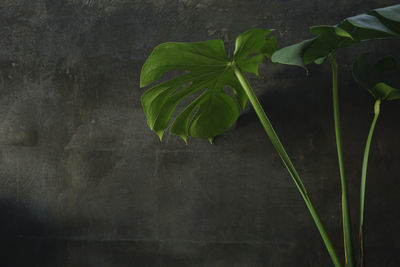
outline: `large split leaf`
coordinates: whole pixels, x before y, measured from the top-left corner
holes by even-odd
[[[242,71],[258,75],[258,66],[266,56],[270,57],[276,49],[277,45],[275,37],[264,39],[273,30],[261,29],[252,29],[240,35],[236,40],[236,46],[233,59],[229,59],[222,40],[211,40],[203,42],[180,43],[176,42],[165,43],[157,46],[143,65],[140,78],[140,86],[145,87],[155,82],[166,73],[172,71],[181,71],[184,72],[171,79],[154,85],[143,94],[141,99],[143,107],[149,126],[161,139],[171,120],[172,116],[178,105],[186,98],[190,97],[191,102],[175,117],[170,129],[172,133],[180,136],[185,140],[189,136],[207,139],[211,139],[227,130],[234,124],[247,102],[247,97],[234,74],[233,65],[238,66]],[[232,94],[227,93],[224,88],[231,90]]]
[[[397,63],[395,58],[388,56],[381,59],[371,66],[368,61],[368,53],[364,53],[359,57],[353,65],[353,75],[355,79],[358,83],[369,91],[376,100],[393,100],[400,99],[400,91],[389,85],[384,76],[385,72],[393,71],[396,70]]]
[[[377,39],[399,37],[400,33],[400,5],[389,6],[389,7],[372,10],[368,13],[362,14],[344,19],[343,21],[336,25],[328,25],[314,26],[309,29],[317,36],[296,44],[285,47],[275,52],[271,59],[274,62],[292,65],[296,65],[305,68],[305,65],[315,62],[320,63],[330,54],[341,48],[346,47],[359,42],[372,39]]]

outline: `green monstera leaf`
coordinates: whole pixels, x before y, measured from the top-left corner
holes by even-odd
[[[376,100],[393,100],[400,99],[400,91],[389,85],[384,79],[384,73],[388,71],[392,71],[396,70],[397,65],[397,61],[394,57],[390,56],[385,57],[379,60],[371,67],[368,61],[368,53],[363,53],[355,62],[353,65],[353,76],[356,81],[363,87],[367,89]]]
[[[170,71],[181,71],[176,77],[159,83],[147,90],[142,96],[141,101],[149,126],[161,139],[172,118],[174,112],[183,100],[190,97],[191,102],[175,117],[170,128],[171,133],[178,135],[186,141],[188,136],[202,138],[211,140],[216,136],[224,132],[234,124],[247,102],[247,97],[234,73],[233,67],[235,66],[246,72],[258,75],[258,67],[265,57],[270,57],[277,48],[277,40],[273,37],[265,39],[273,30],[256,28],[248,31],[237,37],[233,60],[228,57],[222,40],[212,40],[201,42],[190,42],[186,43],[178,42],[163,43],[155,48],[143,65],[140,78],[140,86],[144,87],[153,83]],[[231,93],[227,92],[224,88],[229,88]]]
[[[275,52],[271,58],[272,62],[299,66],[305,68],[306,65],[312,63],[322,63],[325,58],[337,50],[365,40],[399,37],[400,33],[400,5],[389,6],[389,7],[372,10],[368,13],[362,14],[344,19],[343,21],[336,25],[323,25],[310,27],[310,31],[316,35],[316,37],[301,42],[296,44],[285,47]]]

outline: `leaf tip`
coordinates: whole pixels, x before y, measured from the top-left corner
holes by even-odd
[[[214,137],[212,137],[208,138],[208,139],[211,145],[212,144],[213,146],[214,142]]]
[[[147,77],[146,72],[147,74],[146,66],[147,60],[142,67],[139,80],[139,87],[141,88],[145,87],[149,84],[149,80],[148,82]]]
[[[185,142],[186,145],[188,145],[187,136],[184,136],[180,135],[181,139]]]
[[[336,35],[341,36],[339,37],[350,38],[352,40],[354,40],[353,36],[347,31],[344,29],[338,26],[337,25],[334,29]]]
[[[144,82],[142,77],[140,77],[139,86],[139,88],[141,88],[145,87],[145,82]]]
[[[159,138],[160,142],[162,142],[162,138],[163,138],[164,131],[156,131],[156,133]]]

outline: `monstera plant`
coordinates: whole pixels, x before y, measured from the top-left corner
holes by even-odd
[[[361,266],[364,266],[364,240],[363,236],[364,228],[364,220],[366,179],[369,153],[374,130],[380,113],[380,106],[382,102],[396,100],[400,99],[400,91],[389,85],[385,80],[384,72],[393,72],[396,68],[397,63],[395,58],[391,56],[385,57],[376,62],[371,69],[368,59],[368,53],[363,53],[353,65],[353,75],[356,81],[370,93],[375,100],[374,109],[374,117],[371,124],[365,147],[364,153],[361,177],[360,200],[360,217],[359,226],[360,248],[360,262]]]
[[[345,264],[349,266],[355,266],[353,251],[350,216],[347,188],[347,184],[343,160],[339,105],[338,88],[338,65],[335,54],[340,49],[366,40],[399,37],[400,31],[400,4],[388,7],[373,10],[368,13],[362,14],[344,19],[343,21],[336,25],[327,25],[313,26],[309,29],[317,36],[315,37],[281,49],[274,53],[271,60],[275,62],[284,64],[295,65],[305,68],[307,64],[314,63],[321,64],[327,57],[331,63],[332,73],[332,85],[333,107],[335,133],[336,141],[342,192],[342,204],[343,224],[345,255]]]
[[[196,137],[210,140],[229,129],[235,122],[249,100],[257,114],[264,129],[285,165],[305,202],[328,250],[335,265],[341,266],[336,252],[313,205],[300,177],[277,135],[244,73],[258,74],[258,66],[266,58],[270,58],[276,49],[277,43],[276,39],[272,37],[265,39],[273,30],[263,29],[252,29],[238,36],[235,45],[235,49],[232,60],[228,57],[222,40],[188,43],[165,43],[156,47],[143,65],[140,80],[140,87],[147,86],[157,81],[164,74],[173,70],[182,71],[179,75],[171,79],[154,85],[142,95],[142,103],[149,127],[161,138],[170,122],[176,107],[188,97],[194,96],[194,100],[188,103],[184,109],[177,114],[170,127],[170,132],[179,136],[187,143],[187,137]],[[225,92],[224,87],[230,88],[231,93]]]
[[[168,127],[171,133],[180,136],[186,143],[188,137],[206,138],[212,143],[215,136],[219,135],[231,128],[249,101],[256,113],[266,133],[282,160],[300,193],[311,215],[335,266],[342,266],[335,249],[315,209],[300,177],[277,135],[247,79],[245,74],[258,74],[258,65],[266,59],[285,64],[297,65],[305,68],[308,63],[322,63],[326,57],[331,61],[333,73],[333,90],[335,127],[342,188],[346,265],[354,266],[352,251],[350,222],[346,186],[341,149],[337,77],[338,66],[335,57],[335,52],[339,49],[364,40],[391,37],[399,35],[400,15],[400,5],[374,10],[369,13],[346,19],[338,25],[330,26],[318,26],[310,28],[316,37],[277,51],[277,40],[273,37],[268,37],[272,30],[266,29],[251,29],[237,37],[233,57],[229,58],[222,40],[212,40],[201,42],[174,42],[159,44],[153,51],[143,65],[140,78],[140,87],[151,86],[142,96],[142,104],[149,126],[161,139]]]

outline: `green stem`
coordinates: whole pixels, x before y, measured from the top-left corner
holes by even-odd
[[[331,63],[332,69],[332,87],[333,101],[334,121],[337,151],[339,166],[341,183],[342,195],[342,209],[343,227],[345,259],[345,266],[354,267],[354,259],[352,250],[353,246],[352,247],[351,226],[350,213],[348,201],[347,184],[343,160],[342,147],[342,143],[340,121],[339,103],[338,90],[338,65],[334,54],[330,54],[329,59]]]
[[[336,252],[330,239],[324,228],[324,227],[311,201],[303,184],[299,175],[285,150],[269,120],[255,94],[246,78],[242,73],[237,66],[233,66],[235,74],[243,88],[249,99],[255,111],[258,116],[260,121],[273,145],[277,151],[301,194],[321,236],[330,255],[335,267],[340,267],[342,266]]]
[[[364,230],[364,218],[365,200],[365,196],[366,180],[368,161],[371,142],[376,124],[380,111],[380,105],[381,101],[379,99],[375,101],[374,110],[374,116],[369,132],[366,143],[363,160],[361,180],[360,197],[360,223],[359,227],[360,249],[360,266],[362,267],[365,265],[364,258],[364,240],[363,236]]]

